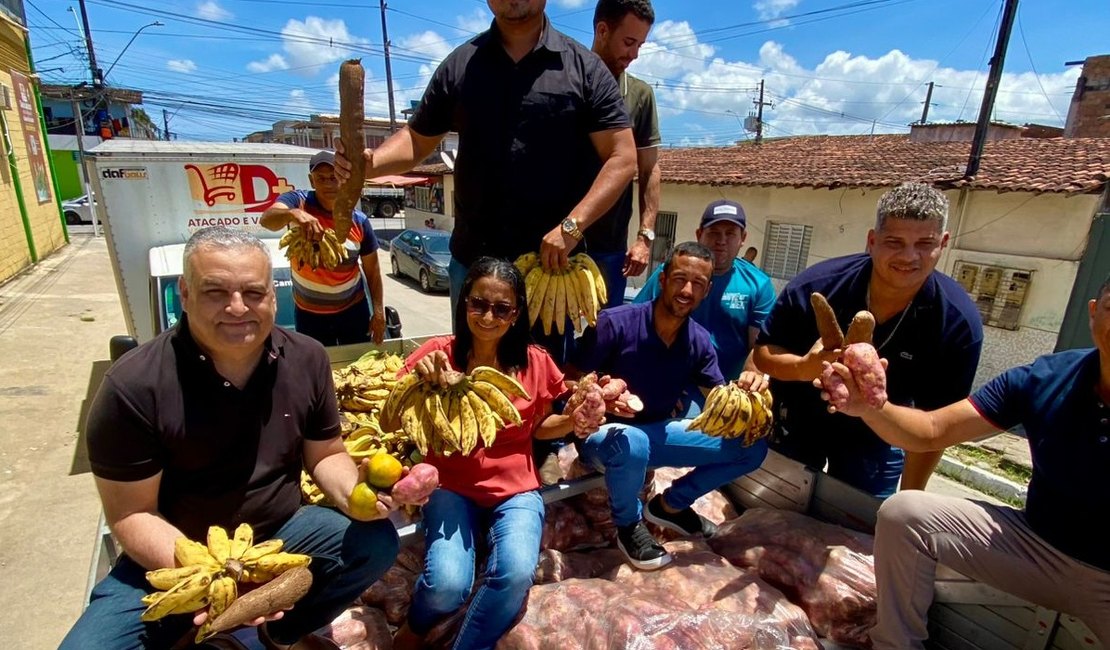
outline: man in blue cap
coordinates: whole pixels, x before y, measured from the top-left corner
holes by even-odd
[[[713,273],[709,293],[692,314],[692,318],[708,331],[717,354],[721,373],[727,379],[735,379],[743,369],[764,320],[775,303],[775,293],[769,277],[760,269],[748,261],[737,256],[746,239],[746,216],[740,203],[727,200],[719,200],[711,203],[704,210],[696,235],[698,242],[709,249],[713,256]],[[661,267],[654,271],[633,301],[637,303],[655,300],[661,292],[659,278]],[[696,400],[701,398],[699,391],[690,391]]]

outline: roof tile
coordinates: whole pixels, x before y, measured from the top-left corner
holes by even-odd
[[[893,186],[908,181],[921,181],[943,187],[1066,193],[1097,193],[1110,181],[1110,138],[1026,138],[995,141],[985,144],[978,175],[970,179],[962,177],[970,151],[970,142],[911,142],[908,135],[879,135],[875,136],[804,136],[729,147],[661,149],[660,162],[664,182],[715,185],[739,185],[828,188]]]

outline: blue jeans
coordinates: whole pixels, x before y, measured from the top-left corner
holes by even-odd
[[[393,564],[399,545],[395,527],[390,521],[356,522],[335,510],[314,506],[306,506],[299,509],[273,536],[285,541],[284,550],[312,555],[313,586],[308,594],[280,619],[266,625],[271,636],[278,643],[289,644],[329,623],[352,603]],[[145,608],[139,599],[155,590],[145,580],[145,568],[123,555],[110,573],[93,588],[89,605],[62,642],[60,648],[67,650],[98,648],[128,649],[137,648],[169,648],[192,629],[192,615],[174,615],[153,623],[142,623],[139,616]]]
[[[627,279],[623,274],[623,268],[626,256],[625,252],[593,254],[589,255],[596,263],[606,283],[608,302],[601,308],[607,308],[621,305],[624,301],[624,294],[627,287]]]
[[[423,510],[427,548],[424,570],[415,585],[408,620],[413,632],[423,635],[465,603],[470,595],[475,577],[477,535],[486,535],[489,552],[483,583],[474,594],[453,647],[457,650],[493,648],[502,635],[508,630],[521,608],[532,584],[538,557],[544,517],[544,504],[538,490],[517,494],[491,508],[482,508],[466,498],[445,489],[436,489]]]
[[[633,425],[618,423],[603,425],[599,431],[589,436],[580,446],[580,462],[605,473],[614,523],[618,526],[626,526],[641,521],[642,506],[638,495],[644,483],[647,469],[658,467],[695,467],[692,471],[674,482],[666,493],[667,505],[678,510],[690,507],[699,497],[759,467],[767,454],[767,441],[763,438],[749,447],[743,446],[743,438],[727,439],[709,436],[697,431],[685,431],[689,420],[675,419],[659,422]]]
[[[777,437],[771,444],[775,450],[820,472],[827,466],[827,474],[852,486],[880,499],[888,498],[896,492],[904,464],[905,453],[902,449],[891,446],[876,437],[872,440],[837,435],[838,431],[812,431],[800,426],[796,431],[790,431]]]
[[[294,308],[294,326],[296,331],[311,337],[327,346],[343,345],[370,341],[369,326],[371,313],[369,300],[363,299],[340,312],[333,314],[320,314],[303,310],[297,307]]]

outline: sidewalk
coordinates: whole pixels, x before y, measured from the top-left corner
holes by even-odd
[[[82,610],[100,505],[90,475],[74,468],[76,449],[78,424],[93,361],[108,358],[108,339],[126,331],[104,239],[76,234],[70,244],[18,278],[0,287],[0,414],[0,576],[5,588],[0,591],[0,644],[4,647],[55,648]]]
[[[1025,501],[1028,481],[1032,471],[1032,461],[1028,442],[1024,437],[1009,433],[1002,433],[984,440],[956,446],[947,450],[938,467],[937,473],[990,495],[1010,505],[1023,506]]]

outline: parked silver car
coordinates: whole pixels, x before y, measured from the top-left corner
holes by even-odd
[[[64,217],[67,225],[91,225],[92,223],[94,205],[91,205],[88,199],[88,195],[81,195],[81,196],[61,202]]]

